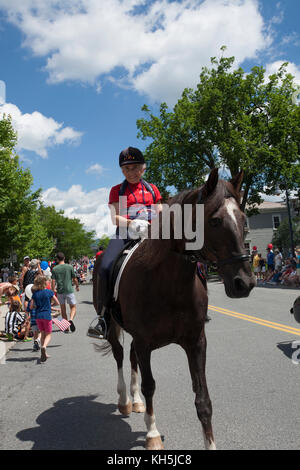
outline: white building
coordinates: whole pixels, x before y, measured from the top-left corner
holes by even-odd
[[[245,245],[249,252],[250,253],[253,247],[256,246],[259,253],[261,253],[265,257],[267,245],[272,242],[273,235],[283,220],[288,219],[288,212],[286,203],[282,202],[273,202],[265,201],[258,207],[259,213],[250,217],[247,217],[247,223],[246,230]],[[296,199],[290,199],[291,217],[296,216],[299,210],[299,201]]]

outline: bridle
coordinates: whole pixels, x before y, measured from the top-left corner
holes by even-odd
[[[192,263],[202,262],[206,264],[211,264],[212,262],[206,259],[202,252],[203,248],[201,250],[197,250],[191,251],[188,250],[184,251],[183,255],[185,259]],[[239,254],[228,258],[222,259],[217,260],[216,264],[218,269],[225,265],[237,263],[242,263],[250,260],[250,255],[244,254]],[[204,203],[202,200],[203,192],[202,188],[200,188],[197,200],[197,204]]]

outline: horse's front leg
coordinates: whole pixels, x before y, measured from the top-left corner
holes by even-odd
[[[202,424],[205,448],[208,450],[216,450],[213,433],[211,420],[212,416],[212,406],[207,387],[205,372],[206,354],[206,338],[203,326],[200,337],[197,341],[192,341],[189,339],[182,345],[186,352],[188,359],[190,371],[192,379],[193,389],[195,393],[195,404],[198,417]]]
[[[141,383],[141,389],[146,401],[146,409],[144,417],[144,420],[147,427],[146,446],[146,450],[160,450],[164,449],[160,435],[156,427],[156,422],[153,407],[153,397],[155,390],[155,382],[152,374],[150,361],[151,355],[151,351],[144,350],[143,345],[138,346],[134,342],[134,347],[136,352],[137,358],[141,373],[142,380]]]
[[[130,391],[132,398],[133,403],[132,404],[132,408],[133,412],[140,413],[144,413],[145,411],[145,407],[143,402],[140,396],[139,390],[138,375],[138,366],[137,359],[135,351],[133,344],[133,340],[131,343],[130,355],[131,369],[131,374]]]

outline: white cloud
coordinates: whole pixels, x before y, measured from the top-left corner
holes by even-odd
[[[85,172],[88,174],[97,175],[101,175],[103,172],[103,167],[99,164],[93,164],[95,165],[91,165]]]
[[[31,50],[34,55],[47,58],[45,67],[49,82],[62,82],[68,80],[76,80],[94,85],[99,93],[103,85],[103,80],[112,76],[121,85],[127,84],[139,92],[147,95],[154,100],[165,100],[170,104],[176,101],[184,87],[196,85],[202,66],[209,65],[210,57],[218,54],[222,45],[227,45],[229,54],[234,55],[239,64],[247,58],[256,57],[257,53],[267,48],[272,41],[261,14],[258,0],[174,0],[158,0],[151,2],[144,0],[67,0],[61,2],[55,0],[0,0],[0,5],[7,13],[8,19],[20,28],[25,37],[23,45]]]
[[[288,66],[286,68],[288,73],[292,74],[295,78],[295,83],[300,85],[300,66],[298,66],[294,63],[287,60],[280,60],[266,65],[266,76],[268,77],[273,74],[277,73],[279,69],[284,62],[289,62]]]
[[[39,155],[43,158],[47,158],[48,152],[48,148],[67,143],[78,143],[83,133],[76,131],[70,127],[63,127],[63,123],[58,123],[52,118],[47,117],[37,111],[23,114],[17,106],[13,104],[7,103],[1,106],[0,107],[0,119],[4,115],[2,114],[11,115],[13,127],[17,131],[18,137],[18,143],[17,150],[20,151],[25,150],[32,151]]]
[[[115,226],[111,223],[110,213],[108,205],[109,189],[107,188],[101,188],[87,192],[83,190],[81,185],[74,185],[65,191],[60,190],[55,187],[50,188],[42,193],[42,199],[45,205],[50,206],[54,206],[56,210],[64,210],[66,216],[70,218],[78,218],[88,230],[96,230],[96,236],[100,238],[103,234],[112,235],[115,231]]]

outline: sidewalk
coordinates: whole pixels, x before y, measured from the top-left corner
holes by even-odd
[[[281,289],[299,290],[300,293],[300,288],[295,286],[287,286],[280,283],[270,282],[272,281],[265,282],[265,283],[259,280],[257,283],[256,287],[272,288]]]
[[[0,364],[2,363],[1,362],[4,358],[7,352],[15,345],[17,341],[8,341],[4,338],[0,338]],[[5,316],[8,310],[8,305],[3,305],[5,306],[0,306],[0,331],[4,331],[5,329]]]

